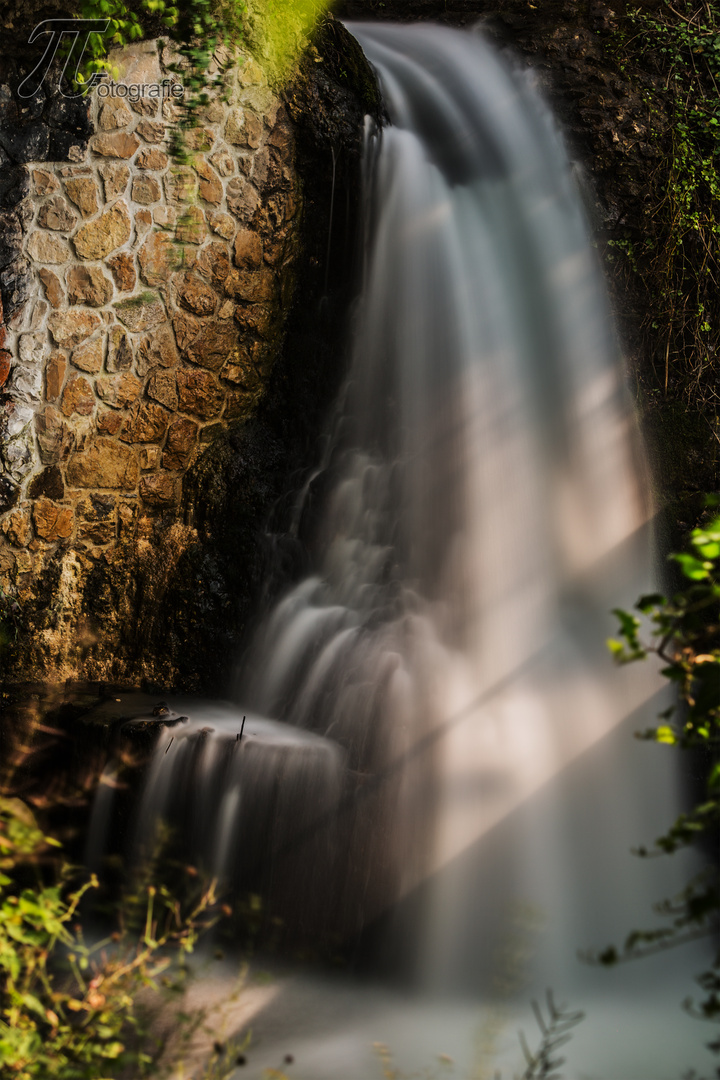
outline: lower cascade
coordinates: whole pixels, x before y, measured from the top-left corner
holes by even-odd
[[[329,425],[324,457],[299,496],[293,527],[312,568],[264,614],[237,679],[237,705],[168,701],[177,716],[159,732],[128,842],[135,855],[152,843],[161,819],[180,830],[188,858],[237,891],[258,891],[271,912],[302,934],[372,942],[384,961],[429,990],[492,992],[499,942],[509,926],[540,925],[534,963],[545,982],[562,987],[575,976],[577,948],[600,946],[646,921],[648,903],[664,889],[626,850],[648,836],[658,804],[674,807],[675,781],[664,760],[635,758],[630,733],[657,711],[654,673],[613,669],[604,643],[614,624],[609,609],[651,589],[653,577],[648,485],[612,319],[584,218],[583,202],[563,142],[529,74],[491,48],[481,35],[425,25],[350,25],[380,80],[389,124],[365,123],[363,285],[352,319],[349,373]],[[113,785],[101,786],[91,827],[90,862],[99,858],[112,812]]]

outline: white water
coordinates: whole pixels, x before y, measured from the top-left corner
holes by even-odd
[[[312,574],[289,591],[264,618],[245,665],[239,697],[257,728],[252,741],[236,742],[240,712],[195,709],[188,731],[159,739],[139,817],[141,834],[162,816],[183,821],[191,847],[208,869],[244,886],[243,866],[264,860],[269,905],[303,930],[349,938],[376,923],[386,968],[401,969],[426,991],[510,1001],[527,986],[599,990],[598,976],[577,964],[576,949],[604,945],[649,922],[649,902],[679,887],[689,867],[677,856],[670,866],[633,861],[628,847],[652,839],[674,818],[677,798],[669,753],[632,742],[632,731],[653,722],[660,682],[649,666],[614,671],[603,642],[614,629],[610,608],[629,605],[653,584],[647,481],[612,321],[563,144],[527,73],[509,66],[480,37],[431,26],[351,26],[378,73],[391,123],[380,132],[367,122],[365,161],[366,221],[364,284],[354,326],[351,371],[336,410],[326,458],[312,483],[313,520],[301,500],[295,525],[312,534]],[[686,971],[657,961],[649,978],[674,1001],[691,990]],[[614,1063],[605,1077],[665,1076],[656,1064],[626,1074]],[[623,983],[633,995],[643,994],[643,974]]]

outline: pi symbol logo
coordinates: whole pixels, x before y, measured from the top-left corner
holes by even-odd
[[[36,94],[44,82],[64,36],[68,35],[73,38],[57,88],[65,98],[81,98],[87,90],[105,78],[105,73],[94,73],[83,85],[83,90],[73,94],[66,94],[62,88],[62,80],[79,40],[81,43],[73,77],[76,82],[90,35],[94,33],[105,33],[109,24],[109,19],[47,19],[36,25],[27,41],[32,44],[40,35],[49,34],[50,37],[40,61],[18,87],[17,93],[20,98],[31,98]]]

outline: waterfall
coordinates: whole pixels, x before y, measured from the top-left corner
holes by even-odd
[[[613,670],[604,642],[614,625],[609,612],[653,586],[648,484],[616,334],[563,141],[528,72],[502,56],[479,35],[425,25],[351,25],[379,78],[390,123],[379,129],[368,117],[365,131],[363,286],[353,320],[349,374],[332,416],[325,458],[302,492],[293,526],[307,543],[312,570],[263,616],[242,671],[237,708],[182,705],[194,719],[159,738],[139,815],[139,833],[147,839],[160,817],[180,821],[196,858],[231,882],[270,890],[269,903],[287,921],[349,939],[375,926],[387,958],[412,957],[413,976],[425,986],[488,988],[493,977],[493,949],[513,911],[547,925],[541,944],[544,978],[562,980],[575,962],[575,949],[600,944],[646,922],[649,899],[663,893],[644,865],[636,870],[626,849],[660,831],[657,814],[674,812],[674,780],[666,759],[631,744],[634,715],[659,689],[652,670]],[[239,716],[247,710],[248,731],[239,739]]]

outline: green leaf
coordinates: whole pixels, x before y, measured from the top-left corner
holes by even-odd
[[[673,554],[669,557],[680,564],[684,576],[691,580],[696,581],[708,580],[709,574],[709,570],[712,566],[701,561],[689,554],[682,553],[680,554]]]

